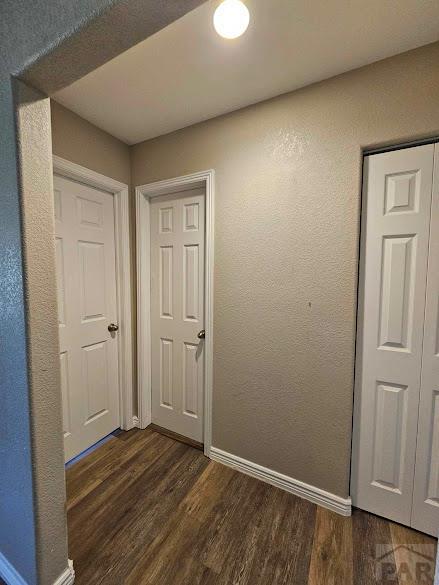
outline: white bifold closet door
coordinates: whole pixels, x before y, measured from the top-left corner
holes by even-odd
[[[205,229],[205,198],[203,189],[194,189],[152,199],[151,206],[151,305],[152,423],[199,442],[203,442],[204,368],[203,342],[197,337],[204,328],[204,269]]]
[[[421,531],[427,532],[437,537],[439,533],[439,144],[435,145],[435,155],[429,255],[428,264],[427,287],[421,381],[417,448],[412,517],[412,526]]]
[[[437,185],[432,209],[434,145],[424,145],[365,157],[362,229],[362,249],[357,357],[355,421],[353,459],[352,496],[355,506],[436,535],[439,527],[438,470],[439,442],[438,405],[434,414],[436,391],[439,387],[437,357],[438,263],[439,256],[433,244],[437,235]],[[426,305],[427,273],[429,277],[429,298]],[[432,234],[432,244],[429,261],[430,225]]]

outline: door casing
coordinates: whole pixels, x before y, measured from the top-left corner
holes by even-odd
[[[213,291],[214,269],[214,170],[212,169],[136,187],[136,238],[137,260],[137,346],[138,368],[138,426],[143,429],[151,424],[151,334],[150,311],[150,280],[151,276],[150,257],[150,202],[153,197],[170,194],[190,188],[203,188],[205,192],[206,213],[205,236],[205,323],[206,335],[204,349],[205,353],[204,386],[204,425],[203,438],[205,455],[209,458],[212,439],[212,400],[213,378]]]
[[[131,266],[130,250],[129,197],[129,189],[127,185],[54,155],[53,160],[53,173],[61,176],[111,193],[114,198],[115,230],[116,272],[117,308],[119,329],[118,334],[119,382],[120,425],[123,430],[129,430],[136,426],[136,419],[133,415],[133,390],[132,339]]]

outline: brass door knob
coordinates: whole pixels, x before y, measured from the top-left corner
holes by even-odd
[[[117,324],[111,323],[110,324],[108,327],[108,331],[111,332],[109,333],[116,332],[119,330],[119,326]]]
[[[205,331],[204,329],[200,331],[197,335],[198,339],[205,339]]]

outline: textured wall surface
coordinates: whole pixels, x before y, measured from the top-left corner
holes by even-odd
[[[60,379],[59,368],[58,312],[56,291],[52,282],[56,281],[55,260],[53,184],[50,171],[51,151],[49,99],[20,82],[16,82],[19,106],[17,117],[19,140],[20,183],[22,198],[22,224],[26,308],[27,318],[29,372],[31,412],[32,445],[33,459],[34,490],[38,497],[38,507],[36,511],[36,525],[37,547],[40,551],[50,552],[50,564],[46,560],[40,567],[38,580],[42,583],[52,583],[66,567],[67,549],[67,532],[65,526],[65,501],[64,456],[62,444],[55,438],[62,437]]]
[[[210,168],[216,171],[214,359],[213,445],[222,449],[346,498],[349,492],[349,483],[353,378],[362,147],[400,142],[439,134],[439,42],[234,113],[132,147],[132,181],[136,185]]]
[[[28,400],[28,382],[23,281],[20,224],[15,144],[15,132],[10,79],[0,74],[0,288],[0,304],[2,316],[2,325],[0,329],[0,551],[22,574],[30,584],[36,583],[36,562],[33,484],[31,456],[30,407]]]
[[[52,139],[52,145],[53,153],[70,161],[129,185],[131,180],[130,157],[130,149],[126,144],[90,123],[58,103],[52,100],[51,105]]]

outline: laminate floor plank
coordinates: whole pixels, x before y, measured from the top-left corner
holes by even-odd
[[[130,443],[134,443],[139,448],[139,441],[145,440],[146,437],[153,436],[153,434],[147,431],[144,435],[139,429],[134,429],[128,432],[120,432],[108,438],[108,440],[92,451],[86,456],[78,460],[72,465],[68,467],[69,471],[67,481],[71,483],[71,489],[74,491],[80,487],[75,482],[85,477],[90,473],[94,475],[100,471],[102,466],[104,466],[110,462],[116,463],[118,456],[123,455],[125,446]]]
[[[399,585],[397,581],[388,580],[388,574],[392,572],[396,572],[396,566],[392,546],[392,540],[390,530],[390,522],[384,519],[357,509],[353,511],[352,519],[353,535],[353,557],[354,581],[355,585]],[[385,563],[378,564],[376,560],[381,558],[382,554],[386,554]],[[388,570],[387,576],[382,570]]]
[[[405,570],[417,570],[412,548],[417,546],[435,552],[436,540],[365,512],[354,510],[352,518],[344,518],[288,493],[205,458],[199,450],[148,429],[130,431],[116,436],[67,469],[69,556],[73,559],[76,573],[75,585],[407,585],[416,584],[398,577]],[[384,566],[377,563],[377,557],[385,550]],[[428,580],[420,583],[432,585]]]
[[[128,583],[143,583],[143,580],[160,583],[171,578],[169,574],[177,573],[182,584],[187,579],[190,584],[199,575],[203,582],[211,572],[201,561],[203,549],[215,528],[215,510],[224,492],[229,487],[230,479],[237,474],[230,469],[212,462],[207,467],[191,490],[162,528],[140,563],[135,568],[129,576]]]
[[[319,585],[323,583],[327,585],[353,585],[353,558],[352,535],[352,520],[318,506],[316,516],[316,520],[308,585]]]
[[[236,585],[247,585],[251,576],[252,568],[258,552],[258,544],[264,511],[268,503],[269,495],[271,490],[270,486],[252,478],[247,478],[251,481],[248,489],[244,491],[245,498],[241,498],[237,509],[227,523],[223,524],[222,530],[211,541],[211,547],[204,563],[222,577],[220,583],[232,583]]]
[[[113,533],[119,531],[128,521],[132,515],[134,506],[142,501],[143,497],[159,484],[165,472],[167,466],[171,469],[176,457],[181,457],[185,451],[177,445],[167,445],[161,439],[149,445],[149,449],[138,453],[136,458],[131,459],[127,468],[118,471],[105,482],[101,484],[69,511],[68,516],[69,540],[72,551],[75,557],[79,557],[103,545],[103,541],[111,537]],[[159,459],[164,467],[153,467],[154,461]]]
[[[240,564],[246,562],[244,551],[248,539],[252,539],[253,526],[259,519],[261,512],[260,508],[264,503],[264,498],[267,488],[266,484],[247,476],[236,474],[232,479],[229,487],[232,495],[219,503],[215,511],[214,525],[215,529],[211,533],[202,556],[203,563],[215,573],[227,572],[229,574],[233,570],[235,562],[239,559]]]
[[[130,567],[141,559],[155,536],[161,529],[167,517],[171,515],[185,495],[191,484],[195,482],[199,473],[207,463],[204,457],[195,449],[188,450],[185,446],[177,443],[166,451],[162,458],[166,458],[163,469],[150,468],[144,473],[137,477],[129,489],[129,493],[125,490],[115,498],[115,510],[107,510],[111,516],[111,521],[106,523],[107,527],[105,534],[101,534],[93,547],[98,553],[93,565],[89,563],[83,575],[87,583],[103,583],[110,585],[122,583]]]
[[[102,583],[114,585],[124,582],[128,583],[131,569],[138,567],[143,568],[144,558],[149,558],[155,541],[163,531],[169,518],[173,517],[181,502],[207,464],[207,460],[197,449],[189,448],[168,472],[156,489],[152,486],[148,493],[136,507],[134,518],[126,526],[126,531],[129,535],[130,545],[122,557],[117,555],[117,547],[113,546],[109,549],[114,559],[110,570],[106,574]],[[142,569],[139,575],[133,582],[143,583],[151,572]]]
[[[68,509],[72,508],[76,504],[106,479],[123,466],[126,466],[131,457],[135,457],[147,444],[155,439],[155,434],[148,431],[143,433],[136,429],[125,433],[121,433],[108,441],[87,456],[76,463],[71,468],[71,473],[67,474],[67,480],[66,482],[68,494],[76,494],[68,500]]]
[[[392,523],[390,527],[396,568],[400,583],[398,585],[433,585],[434,581],[435,561],[436,557],[437,541],[431,537],[398,524]]]

